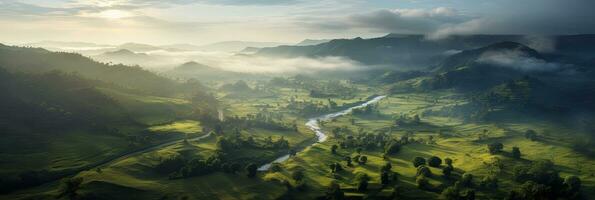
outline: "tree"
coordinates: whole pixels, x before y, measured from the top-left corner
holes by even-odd
[[[520,187],[519,193],[521,197],[521,199],[534,200],[551,199],[549,198],[553,196],[551,189],[544,185],[532,181],[528,181],[523,184]]]
[[[304,176],[305,177],[304,173],[302,169],[297,169],[293,171],[292,171],[291,175],[292,179],[296,180],[294,181],[299,181],[303,180]]]
[[[428,165],[432,167],[440,167],[441,163],[442,165],[442,160],[438,157],[437,156],[433,156],[428,159]]]
[[[79,177],[74,177],[76,178],[68,178],[63,180],[58,197],[67,197],[70,199],[76,199],[78,196],[77,190],[78,191],[83,181],[83,178]]]
[[[420,117],[418,117],[420,116],[416,114],[415,116],[414,114],[413,121],[414,123],[419,124],[421,121]]]
[[[430,168],[428,168],[428,167],[424,165],[420,165],[417,169],[416,176],[421,176],[430,177],[432,174]]]
[[[367,161],[367,156],[363,155],[361,157],[360,155],[359,162],[361,165],[365,165]]]
[[[332,154],[336,154],[336,151],[338,147],[336,144],[333,144],[331,148],[331,150]]]
[[[343,170],[342,166],[338,163],[333,163],[329,165],[330,168],[332,173],[334,173],[339,172]]]
[[[274,172],[278,172],[282,171],[282,168],[280,164],[278,163],[272,163],[270,169],[269,167],[269,171]]]
[[[448,158],[445,158],[444,160],[446,165],[453,167],[452,166],[452,161],[453,163],[452,159]]]
[[[521,153],[519,147],[513,147],[512,150],[512,157],[518,159],[520,159],[521,155]]]
[[[390,162],[386,162],[386,164],[382,166],[381,171],[382,172],[390,172],[390,171],[392,168],[392,164]]]
[[[326,193],[326,199],[329,200],[340,200],[344,199],[344,194],[340,187],[340,185],[335,181],[333,181],[329,186],[329,187]]]
[[[458,187],[450,186],[443,190],[441,194],[443,198],[443,199],[448,200],[460,200],[461,198],[460,192]]]
[[[367,189],[369,178],[369,176],[367,174],[360,172],[358,173],[357,173],[355,178],[357,182],[357,190],[361,192],[366,191]]]
[[[473,175],[469,173],[464,173],[462,177],[460,182],[462,186],[467,187],[471,187],[472,185],[472,183]]]
[[[425,165],[426,161],[424,158],[420,157],[415,157],[413,161],[411,162],[413,162],[413,166],[417,168],[418,167],[421,165]]]
[[[246,169],[247,173],[247,176],[250,177],[255,177],[257,172],[258,167],[257,166],[256,164],[252,163],[251,163],[247,165],[245,169]]]
[[[577,199],[578,195],[579,196],[581,184],[581,180],[578,177],[574,176],[570,176],[566,177],[563,184],[564,184],[564,192],[566,196],[570,199]]]
[[[381,184],[384,186],[388,185],[390,182],[389,175],[387,171],[383,171],[381,174]]]
[[[463,197],[467,200],[475,200],[475,190],[467,190],[465,196]]]
[[[488,175],[483,178],[480,183],[480,187],[488,189],[497,189],[498,187],[498,180],[496,176],[492,175]]]
[[[536,141],[537,139],[537,135],[536,131],[535,131],[531,129],[527,130],[525,133],[525,137],[530,140],[532,141]]]
[[[416,179],[416,183],[418,188],[423,189],[429,189],[429,182],[425,176],[418,176]]]
[[[347,156],[346,155],[345,160],[347,164],[347,166],[352,166],[352,161],[351,157]]]
[[[498,142],[496,142],[488,144],[488,150],[490,154],[496,154],[502,151],[503,147],[503,144]]]
[[[448,177],[449,179],[451,175],[453,170],[453,167],[449,165],[448,165],[442,169],[443,176],[448,179]]]

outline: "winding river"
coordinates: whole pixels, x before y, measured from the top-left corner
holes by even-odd
[[[312,146],[318,143],[323,142],[327,140],[328,136],[326,133],[324,133],[319,124],[319,121],[324,121],[339,117],[350,113],[355,109],[362,108],[375,103],[376,103],[387,96],[378,96],[373,98],[368,101],[356,106],[351,107],[347,109],[333,113],[311,118],[304,124],[317,135],[317,142],[313,143],[308,146]],[[280,157],[269,163],[263,165],[258,168],[258,171],[266,171],[270,168],[273,163],[281,163],[289,159],[290,155],[287,154]]]

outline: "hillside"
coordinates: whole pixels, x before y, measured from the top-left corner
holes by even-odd
[[[165,95],[171,95],[181,92],[186,89],[182,87],[182,85],[172,80],[157,75],[151,72],[144,70],[139,67],[132,67],[119,64],[112,65],[96,62],[86,57],[72,53],[52,52],[39,48],[31,48],[8,46],[0,44],[0,66],[12,72],[39,73],[44,73],[56,70],[68,73],[75,73],[87,79],[98,80],[119,85],[125,87],[135,89],[152,94]]]
[[[186,80],[191,79],[195,79],[201,81],[229,80],[250,79],[252,76],[249,74],[240,73],[228,71],[217,68],[211,67],[200,63],[194,62],[187,62],[168,71],[162,73],[164,76],[169,77]]]
[[[430,40],[421,35],[389,34],[383,37],[366,39],[359,38],[349,39],[337,39],[327,42],[315,45],[307,46],[284,46],[264,48],[258,51],[257,55],[288,57],[298,57],[302,56],[309,57],[342,56],[370,65],[385,65],[403,67],[407,67],[424,68],[438,64],[443,59],[458,51],[479,48],[495,43],[507,41],[530,44],[535,43],[531,38],[521,35],[456,35],[446,38],[438,40]],[[554,36],[547,39],[556,44],[555,49],[549,53],[554,57],[571,62],[590,62],[594,58],[589,54],[581,53],[580,56],[572,52],[595,52],[595,35],[564,35],[562,36]]]

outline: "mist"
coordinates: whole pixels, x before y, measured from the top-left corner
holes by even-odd
[[[522,52],[518,51],[490,51],[482,54],[478,60],[478,62],[488,64],[499,66],[501,67],[512,68],[517,70],[529,72],[530,71],[540,72],[553,71],[558,70],[564,67],[564,65],[557,63],[548,62],[542,59],[531,57]]]
[[[148,55],[160,57],[165,60],[171,61],[168,65],[157,70],[166,70],[187,62],[192,61],[229,71],[247,73],[288,74],[305,73],[305,74],[328,70],[342,70],[351,71],[365,68],[362,64],[350,59],[342,57],[329,57],[309,58],[305,57],[289,58],[285,58],[271,57],[248,55],[224,52],[190,51],[184,52],[161,51],[147,52]]]

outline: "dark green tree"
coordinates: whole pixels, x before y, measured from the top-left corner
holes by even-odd
[[[428,159],[428,165],[432,167],[440,167],[441,163],[442,165],[442,160],[438,157],[437,156],[433,156]]]
[[[496,154],[501,152],[503,148],[503,144],[498,142],[496,142],[488,144],[488,150],[490,154]]]
[[[426,160],[424,158],[420,157],[415,157],[412,162],[414,167],[416,167],[416,168],[420,166],[420,165],[424,165],[426,164]]]
[[[80,196],[79,195],[77,191],[80,189],[80,185],[82,184],[83,180],[84,179],[80,177],[77,177],[73,178],[68,178],[63,180],[62,182],[61,189],[60,187],[58,198],[62,197],[66,197],[69,199],[76,199]]]
[[[336,144],[333,144],[331,147],[331,152],[332,154],[336,154],[336,151],[338,147]]]
[[[521,157],[521,153],[519,147],[513,147],[512,150],[512,157],[518,159],[522,158]]]
[[[247,175],[249,177],[255,177],[257,172],[258,167],[257,166],[256,164],[252,163],[251,163],[247,165],[245,169],[246,169]]]

